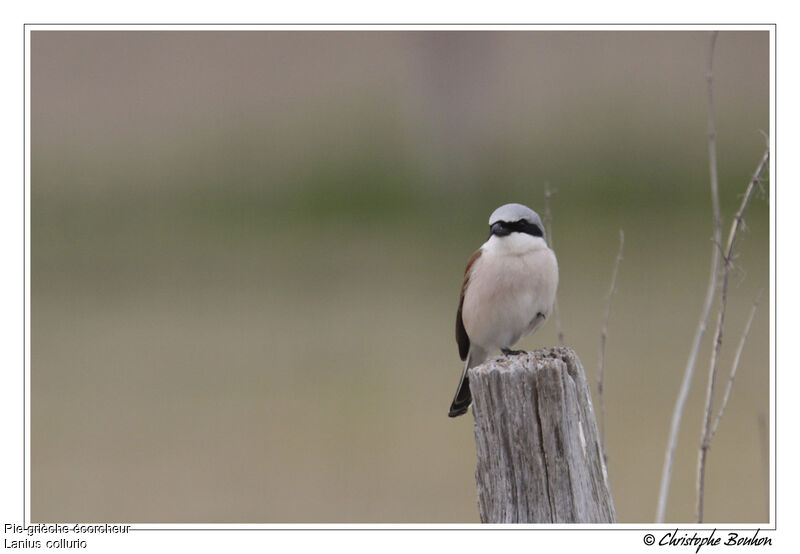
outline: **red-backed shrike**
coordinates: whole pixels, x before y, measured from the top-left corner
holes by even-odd
[[[544,227],[538,214],[526,206],[519,204],[506,204],[495,210],[489,218],[490,237],[471,257],[467,263],[456,320],[456,338],[461,359],[466,363],[449,414],[450,418],[465,414],[472,400],[468,380],[468,370],[482,363],[497,349],[508,355],[515,353],[510,348],[523,337],[536,331],[545,321],[552,311],[558,282],[558,268],[555,254],[546,244]]]

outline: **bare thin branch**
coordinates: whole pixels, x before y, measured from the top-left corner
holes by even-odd
[[[683,412],[695,370],[697,357],[707,326],[711,307],[716,289],[720,255],[721,229],[716,146],[716,131],[713,106],[713,54],[718,32],[711,33],[708,55],[706,80],[707,84],[707,130],[709,154],[709,168],[714,230],[709,278],[705,297],[698,324],[684,371],[684,375],[673,412],[665,456],[657,507],[656,522],[663,523],[665,514],[674,458]]]
[[[753,305],[741,337],[732,365],[727,385],[720,408],[718,412],[710,433],[709,442],[715,436],[725,409],[729,400],[732,389],[738,368],[742,352],[760,301],[761,292],[759,292]]]
[[[735,244],[738,233],[742,227],[745,213],[756,188],[760,183],[761,177],[769,162],[769,150],[767,149],[746,190],[739,209],[735,215],[728,235],[728,239],[723,258],[723,270],[719,312],[717,320],[714,344],[712,351],[709,372],[701,440],[698,459],[697,482],[697,522],[702,524],[703,518],[704,489],[705,481],[705,471],[708,451],[710,447],[711,433],[712,410],[715,382],[718,369],[719,357],[722,343],[727,301],[727,291]]]
[[[623,259],[624,233],[621,228],[618,235],[620,235],[619,248],[613,269],[611,283],[609,293],[607,297],[607,303],[602,326],[598,378],[597,382],[598,388],[599,413],[600,425],[600,436],[602,453],[605,463],[607,460],[605,434],[605,413],[604,382],[605,356],[607,337],[608,322],[610,317],[612,300],[616,292],[616,282],[620,263]]]
[[[550,200],[554,192],[551,191],[548,182],[545,185],[545,202],[544,223],[546,231],[548,246],[552,249],[553,247],[552,230],[552,220],[550,204]],[[553,308],[553,315],[556,325],[558,340],[560,346],[565,346],[564,337],[560,317],[560,313],[558,305],[558,300],[556,295]]]
[[[709,146],[709,164],[710,184],[714,200],[712,204],[715,226],[715,238],[721,233],[721,220],[718,189],[718,173],[716,139],[716,132],[713,97],[713,59],[716,40],[719,32],[714,31],[711,35],[707,61],[707,73],[706,77],[707,87],[707,131]]]

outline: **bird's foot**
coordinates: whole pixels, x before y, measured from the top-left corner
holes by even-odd
[[[513,350],[509,348],[502,348],[501,351],[505,356],[518,356],[523,354],[527,354],[527,351],[521,350]]]

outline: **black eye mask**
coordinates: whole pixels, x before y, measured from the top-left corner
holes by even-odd
[[[515,232],[523,233],[538,237],[543,237],[543,232],[541,228],[538,224],[530,222],[526,220],[520,220],[512,222],[498,221],[490,226],[490,235],[505,236]]]

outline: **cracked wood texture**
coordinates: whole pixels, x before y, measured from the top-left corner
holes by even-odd
[[[571,348],[553,347],[506,357],[500,356],[470,370],[469,380],[473,399],[474,430],[477,454],[476,480],[481,521],[485,523],[615,523],[616,519],[588,384],[580,359]]]

